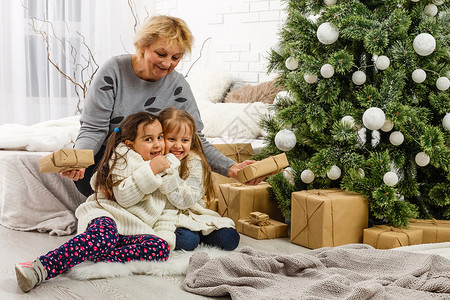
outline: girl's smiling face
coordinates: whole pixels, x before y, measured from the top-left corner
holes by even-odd
[[[191,148],[192,140],[192,136],[193,134],[191,128],[187,124],[183,124],[178,131],[169,132],[164,134],[165,146],[165,154],[171,153],[176,156],[180,160],[186,157],[189,153]]]
[[[157,156],[163,155],[165,148],[163,133],[162,124],[156,119],[153,123],[147,124],[142,123],[138,125],[137,134],[135,141],[126,140],[125,144],[141,155],[143,159],[147,161],[151,160]]]

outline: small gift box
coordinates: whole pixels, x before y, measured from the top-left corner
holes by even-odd
[[[257,178],[264,176],[268,176],[273,175],[282,171],[285,167],[289,166],[289,164],[285,153],[283,153],[278,155],[272,156],[247,166],[242,169],[238,171],[238,182],[244,183]]]
[[[233,144],[213,144],[214,147],[220,152],[231,159],[238,163],[251,159],[251,158],[254,153],[251,143],[237,143]]]
[[[321,190],[307,190],[291,193],[291,231],[290,236],[291,242],[306,247],[313,249],[324,247],[331,247],[353,243],[361,243],[363,239],[363,230],[368,227],[368,216],[369,210],[368,199],[358,193],[345,191],[338,189],[325,189]]]
[[[377,249],[389,249],[403,246],[407,246],[414,245],[422,243],[422,239],[423,229],[414,229],[398,228],[390,226],[384,225],[377,225],[370,228],[364,229],[363,242],[364,244],[368,244],[372,246]]]
[[[222,216],[231,218],[236,222],[240,219],[248,216],[251,212],[258,211],[270,215],[273,219],[283,221],[284,219],[281,212],[276,203],[270,199],[270,194],[271,186],[266,182],[262,182],[257,185],[249,185],[249,186],[238,183],[220,184],[219,187],[220,192],[218,199],[218,213]]]
[[[238,232],[254,238],[259,240],[262,239],[271,239],[275,238],[284,237],[288,235],[288,226],[287,224],[270,219],[268,215],[258,212],[251,212],[248,218],[239,219],[236,224],[236,228]]]
[[[450,221],[444,220],[437,220],[433,219],[429,220],[421,219],[411,219],[409,223],[409,228],[414,229],[423,229],[422,243],[433,243],[450,242]]]
[[[40,166],[40,173],[60,173],[69,170],[85,168],[89,166],[94,164],[94,159],[93,150],[71,149],[60,149],[44,157],[40,158],[39,162]]]

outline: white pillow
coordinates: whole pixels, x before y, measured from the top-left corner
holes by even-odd
[[[209,101],[214,103],[223,102],[223,100],[232,83],[232,78],[231,74],[226,72],[205,70],[200,70],[186,78],[191,88],[195,98],[199,101],[199,99]]]
[[[260,120],[262,115],[268,113],[268,106],[270,105],[260,102],[256,102],[254,103],[219,103],[207,106],[199,106],[201,117],[204,125],[203,134],[207,137],[212,138],[216,137],[240,139],[255,139],[264,135],[259,125]]]

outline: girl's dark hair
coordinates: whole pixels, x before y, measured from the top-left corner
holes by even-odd
[[[177,109],[173,107],[170,107],[163,110],[159,115],[159,119],[162,124],[164,134],[170,132],[179,131],[182,127],[187,125],[192,131],[191,153],[195,153],[201,158],[203,173],[202,177],[203,183],[203,190],[208,202],[211,201],[213,193],[213,188],[211,176],[211,169],[205,155],[202,142],[197,132],[194,118],[188,113],[186,111]],[[189,175],[189,171],[187,167],[187,160],[183,158],[180,162],[179,174],[181,179],[186,179]]]
[[[103,156],[97,166],[97,170],[96,179],[94,183],[94,191],[96,202],[98,192],[101,191],[108,200],[116,201],[113,192],[113,187],[119,184],[121,181],[114,181],[112,177],[112,172],[120,158],[125,160],[125,157],[116,152],[116,147],[121,143],[127,140],[134,141],[137,136],[138,127],[140,124],[144,124],[144,128],[149,125],[154,123],[155,121],[159,122],[158,117],[146,112],[138,112],[127,117],[121,122],[117,129],[113,131],[107,140],[105,151]]]

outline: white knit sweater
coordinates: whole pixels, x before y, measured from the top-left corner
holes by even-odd
[[[215,229],[229,227],[234,227],[233,221],[205,208],[202,199],[202,168],[200,159],[194,155],[188,156],[189,178],[182,180],[179,176],[180,161],[173,155],[169,153],[166,157],[170,165],[169,169],[154,176],[149,163],[133,150],[128,148],[125,144],[121,143],[116,147],[116,152],[125,157],[119,160],[112,172],[114,181],[122,180],[119,185],[113,187],[113,192],[117,201],[108,200],[100,191],[98,195],[99,206],[92,194],[74,213],[78,219],[78,233],[84,232],[93,219],[104,216],[112,218],[116,223],[120,235],[151,234],[156,235],[167,241],[173,250],[175,244],[175,227],[184,227],[197,231],[201,230],[206,234]],[[91,180],[91,186],[96,178],[95,173]]]

